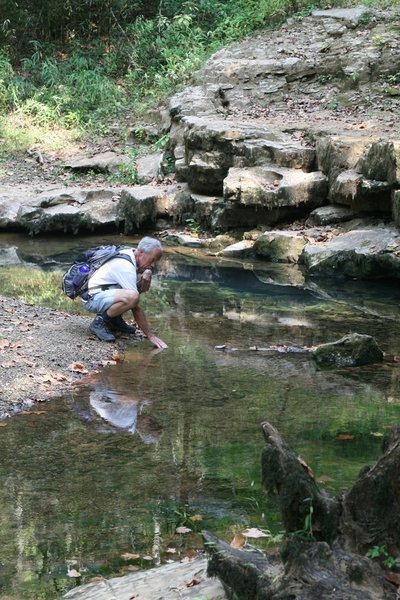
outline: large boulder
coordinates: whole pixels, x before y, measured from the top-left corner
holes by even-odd
[[[157,152],[140,157],[136,162],[137,175],[139,183],[143,184],[147,184],[156,179],[161,175],[162,164],[163,156],[163,152]]]
[[[365,279],[400,278],[400,234],[394,229],[379,227],[371,227],[367,229],[358,229],[341,234],[325,243],[307,245],[303,250],[302,259],[310,275],[329,276],[334,275]]]
[[[313,226],[323,226],[340,223],[352,220],[355,216],[354,212],[350,208],[336,205],[328,205],[326,206],[318,207],[311,212],[305,224]]]
[[[5,230],[9,229],[13,230],[18,229],[23,229],[23,227],[18,221],[18,215],[22,207],[34,205],[35,201],[36,195],[31,186],[14,187],[10,187],[2,187],[0,191],[0,229]]]
[[[400,185],[400,140],[380,140],[372,144],[366,156],[361,159],[358,167],[362,174],[367,178],[390,183],[388,184]]]
[[[312,170],[315,158],[315,151],[303,140],[299,139],[292,135],[276,129],[258,126],[243,122],[231,121],[224,119],[213,119],[197,117],[185,117],[182,122],[184,127],[183,142],[185,149],[185,156],[183,161],[179,162],[177,173],[178,177],[186,180],[195,192],[206,194],[221,194],[224,180],[228,173],[229,168],[255,166],[267,163],[286,168],[300,169],[306,171]]]
[[[353,170],[347,170],[340,173],[330,187],[329,195],[331,202],[350,207],[355,213],[366,214],[371,213],[376,215],[381,214],[391,215],[391,185],[385,181],[373,180],[364,179],[363,175]]]
[[[166,186],[139,186],[120,188],[54,188],[38,194],[28,193],[20,198],[16,192],[0,198],[0,225],[8,228],[25,230],[34,235],[44,233],[62,232],[76,234],[81,231],[112,230],[123,230],[127,233],[138,230],[141,226],[154,223],[158,217],[166,219],[167,223],[179,223],[183,216],[191,214],[193,203],[186,185],[179,184]]]
[[[183,215],[188,212],[192,205],[190,194],[186,186],[182,185],[173,185],[169,187],[148,186],[135,186],[121,190],[117,211],[117,219],[124,222],[124,227],[125,233],[136,231],[145,224],[150,224],[154,223],[157,217],[167,219],[175,223],[181,221]]]
[[[231,168],[223,183],[223,195],[225,200],[247,206],[263,207],[272,209],[276,208],[293,206],[297,207],[302,206],[308,210],[325,203],[327,194],[327,182],[325,176],[320,172],[307,173],[297,169],[288,169],[280,167],[261,166],[250,168]]]
[[[360,132],[352,134],[347,133],[339,134],[318,136],[316,143],[316,152],[318,167],[328,178],[329,184],[332,185],[343,171],[350,171],[355,170],[360,160],[369,149],[375,138]]]
[[[349,367],[372,364],[383,360],[383,352],[378,346],[375,340],[371,336],[353,333],[343,337],[335,342],[323,344],[314,349],[312,354],[313,358],[319,367],[324,368]]]
[[[81,230],[92,230],[107,226],[115,226],[117,220],[116,215],[116,202],[118,198],[118,191],[108,188],[93,189],[81,188],[61,188],[48,191],[38,195],[33,201],[31,205],[20,206],[16,219],[18,225],[32,234],[45,233],[59,231],[76,234]]]
[[[282,262],[295,263],[299,262],[302,252],[308,241],[304,236],[295,232],[278,230],[266,232],[259,236],[254,245],[254,251],[256,255],[264,258],[272,262]]]

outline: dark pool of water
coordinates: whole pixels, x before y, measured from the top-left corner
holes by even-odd
[[[9,598],[55,599],[77,582],[66,574],[72,568],[81,573],[78,584],[98,575],[114,575],[193,555],[201,546],[200,530],[207,528],[229,541],[241,527],[260,527],[277,534],[281,527],[274,502],[266,498],[260,484],[261,422],[268,419],[312,468],[321,486],[334,495],[350,487],[361,467],[377,459],[382,434],[399,419],[400,373],[396,362],[355,369],[326,372],[317,371],[307,350],[313,345],[338,338],[349,331],[373,334],[386,353],[399,354],[398,289],[384,284],[296,282],[297,274],[276,266],[224,263],[194,254],[181,256],[172,252],[167,255],[153,285],[161,310],[153,319],[159,335],[170,344],[166,351],[152,353],[145,342],[131,348],[124,362],[107,368],[65,397],[37,406],[2,423],[0,430],[0,488],[2,525],[0,532],[0,595]],[[15,237],[0,240],[0,254],[34,265],[57,268],[78,244],[60,240],[45,244]],[[185,534],[174,533],[179,525],[193,530]]]

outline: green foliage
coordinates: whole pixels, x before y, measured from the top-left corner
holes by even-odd
[[[373,546],[366,554],[367,557],[378,560],[379,563],[384,567],[391,570],[396,569],[396,570],[400,568],[400,564],[398,559],[394,557],[389,554],[385,545],[379,546]]]
[[[31,56],[22,60],[24,72],[28,73],[32,86],[27,98],[20,94],[15,99],[15,108],[20,112],[31,117],[33,123],[43,126],[61,121],[65,125],[69,127],[82,125],[88,128],[106,116],[113,116],[123,107],[125,100],[124,94],[106,74],[104,64],[97,63],[96,58],[97,52],[95,48],[92,55],[85,55],[80,48],[74,49],[67,58],[54,54],[43,59],[41,45],[35,44],[35,50]]]
[[[302,501],[306,504],[306,513],[304,519],[304,524],[302,529],[296,531],[295,534],[301,537],[314,539],[313,532],[313,517],[314,509],[312,501],[312,498],[306,498]]]
[[[152,144],[152,151],[155,152],[157,151],[166,149],[169,145],[170,141],[170,137],[168,132],[167,134],[166,134],[162,136]]]
[[[189,231],[196,234],[202,234],[203,230],[200,224],[197,220],[193,218],[188,218],[190,219],[186,219],[186,226]]]
[[[13,106],[16,96],[17,87],[15,74],[10,61],[5,53],[0,52],[0,110],[4,111]]]
[[[191,77],[209,55],[219,48],[257,29],[273,26],[290,14],[302,16],[319,6],[326,7],[326,0],[319,0],[314,3],[307,0],[203,0],[46,0],[21,0],[17,3],[12,0],[3,0],[0,28],[0,108],[3,115],[9,111],[24,117],[28,121],[23,126],[47,128],[55,126],[87,132],[107,133],[110,120],[115,120],[126,109],[138,116],[174,92]],[[125,173],[124,177],[132,182],[134,178],[132,173]],[[342,0],[335,0],[334,5],[343,5]]]

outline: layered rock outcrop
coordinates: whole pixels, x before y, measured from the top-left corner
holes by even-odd
[[[400,108],[400,59],[399,10],[378,11],[362,8],[316,11],[309,17],[288,20],[279,30],[262,32],[215,53],[193,77],[192,84],[170,99],[169,104],[159,115],[159,135],[169,133],[176,182],[163,183],[162,158],[158,153],[137,163],[143,185],[110,187],[106,189],[58,189],[39,194],[3,190],[0,196],[0,228],[26,230],[32,234],[60,231],[76,233],[83,230],[114,229],[128,233],[147,227],[169,228],[190,219],[205,231],[220,231],[258,229],[260,234],[271,228],[281,229],[300,219],[308,225],[299,233],[308,241],[295,260],[315,274],[341,272],[355,277],[398,276],[398,229],[400,221],[400,124],[396,117]],[[362,264],[361,257],[373,251],[373,242],[365,254],[354,245],[354,257],[343,258],[343,242],[365,245],[360,232],[349,234],[350,229],[367,230],[366,237],[379,237],[379,258],[358,269],[341,268],[350,262]],[[111,152],[87,160],[67,161],[67,169],[95,168],[110,172],[129,159]],[[289,260],[281,251],[279,257],[259,241],[253,252],[269,260]],[[315,232],[316,227],[346,236],[335,243]],[[340,247],[341,258],[331,258]],[[367,225],[356,220],[369,218]]]

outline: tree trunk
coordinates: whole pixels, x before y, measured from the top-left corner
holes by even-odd
[[[383,455],[373,467],[365,467],[351,490],[343,496],[332,498],[319,488],[308,465],[290,449],[273,426],[266,422],[261,424],[266,446],[262,453],[262,469],[263,481],[268,493],[277,496],[286,532],[286,540],[278,557],[267,553],[234,549],[205,531],[204,536],[209,559],[209,576],[219,576],[230,599],[238,600],[398,600],[397,587],[400,576],[386,573],[380,565],[365,556],[366,551],[373,546],[386,546],[388,552],[395,557],[399,555],[400,535],[400,426],[394,428],[384,441]]]

